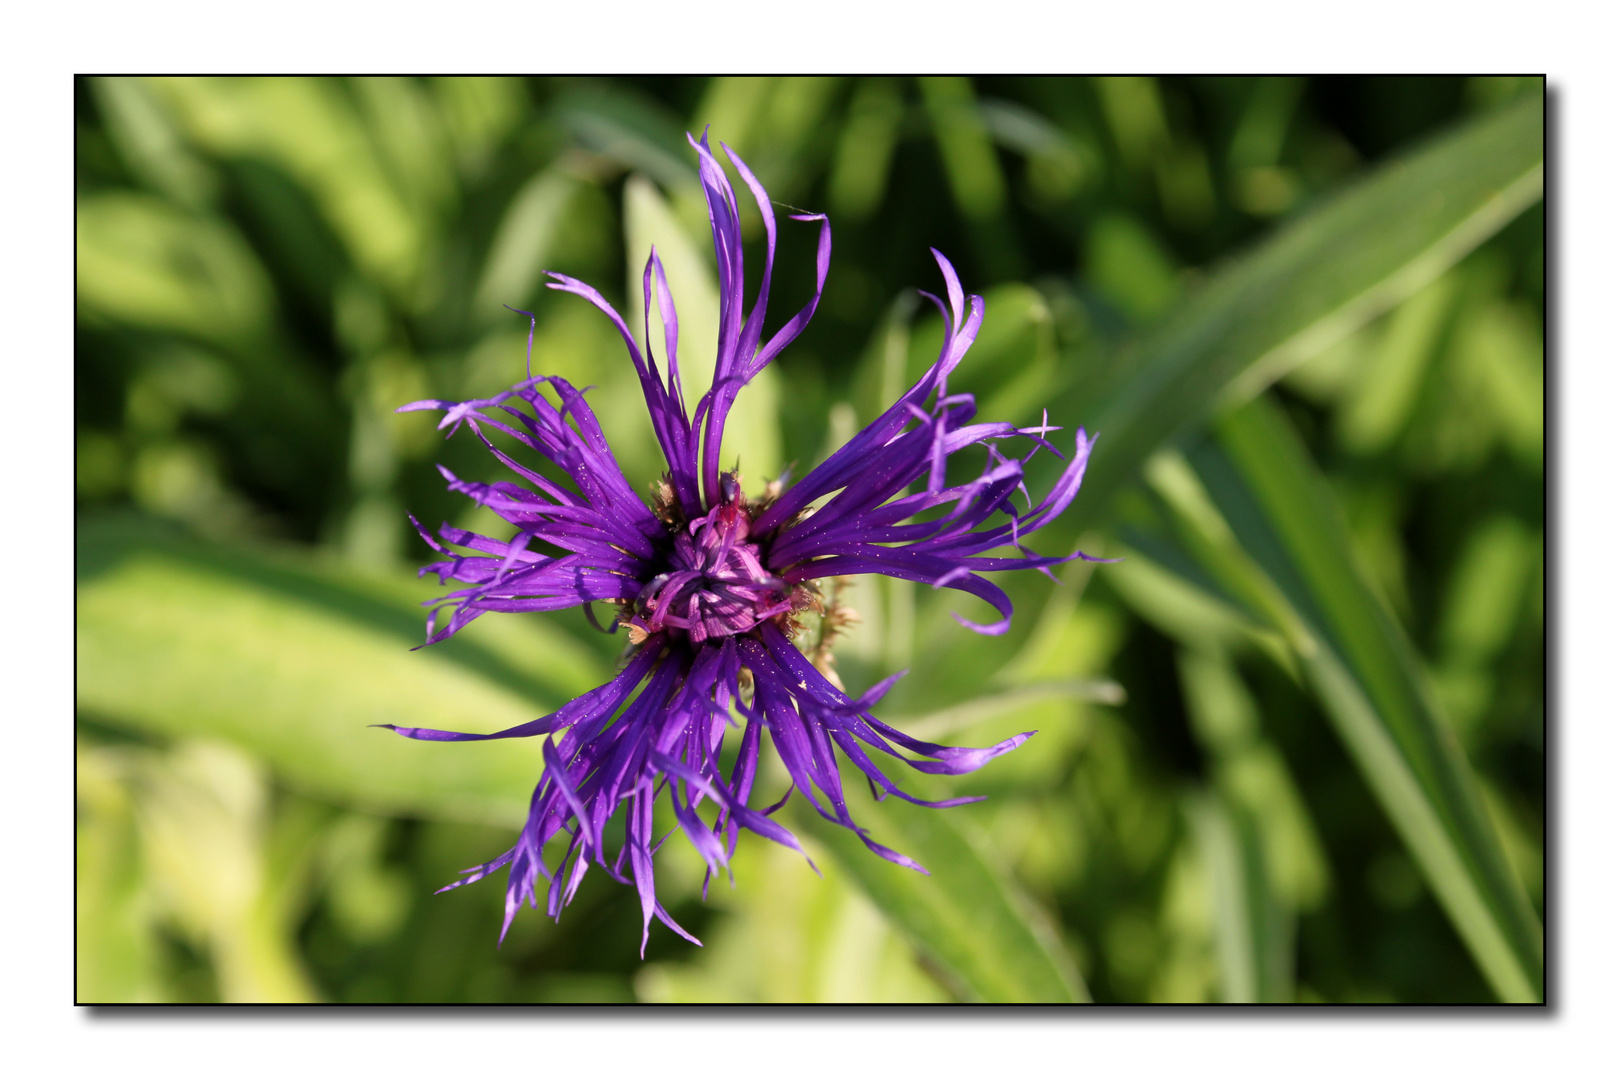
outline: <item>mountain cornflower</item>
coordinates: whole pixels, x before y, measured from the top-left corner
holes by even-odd
[[[517,479],[486,483],[466,481],[439,467],[451,489],[492,510],[517,530],[502,540],[443,525],[436,540],[411,518],[427,544],[444,557],[421,571],[464,585],[434,602],[426,643],[440,642],[486,612],[553,611],[598,602],[615,605],[630,643],[617,676],[545,717],[490,735],[391,727],[409,738],[457,742],[542,735],[544,768],[516,846],[446,889],[509,867],[502,939],[523,902],[538,906],[538,878],[548,880],[547,912],[557,917],[593,863],[640,894],[644,950],[653,917],[695,943],[660,904],[654,887],[654,802],[667,797],[676,822],[714,874],[733,854],[741,828],[802,852],[796,838],[772,817],[796,789],[824,817],[855,832],[878,857],[926,873],[921,865],[873,840],[848,812],[834,747],[884,792],[923,806],[949,807],[976,799],[921,800],[899,789],[874,760],[874,752],[927,774],[965,774],[1024,743],[1030,731],[985,748],[950,747],[912,738],[875,717],[873,709],[904,671],[851,699],[822,648],[800,651],[801,619],[819,614],[832,629],[851,615],[821,583],[848,575],[879,574],[966,592],[991,604],[1000,619],[984,626],[955,617],[978,634],[1003,634],[1013,613],[1011,601],[983,572],[1044,568],[1081,556],[1038,556],[1022,542],[1075,498],[1091,444],[1083,430],[1052,492],[1019,514],[1024,464],[1041,449],[1060,455],[1044,438],[1056,428],[973,422],[975,399],[946,387],[985,317],[982,297],[965,295],[952,265],[935,250],[948,300],[924,293],[946,321],[943,349],[924,377],[846,445],[792,486],[774,482],[752,498],[719,463],[725,421],[740,391],[795,339],[813,316],[827,276],[832,237],[825,214],[793,214],[793,220],[819,224],[815,295],[762,346],[777,234],[775,213],[766,192],[738,155],[724,148],[764,218],[766,263],[754,305],[747,309],[737,195],[705,137],[690,141],[698,156],[718,266],[721,327],[712,385],[688,413],[677,366],[678,320],[656,248],[643,271],[646,356],[619,314],[593,287],[557,273],[548,286],[583,297],[610,318],[623,337],[668,468],[649,506],[627,482],[583,393],[559,377],[532,377],[486,401],[418,401],[399,410],[444,410],[441,430],[467,426]],[[764,809],[750,805],[767,732],[792,781],[783,797]],[[988,453],[983,471],[970,482],[947,485],[947,460],[977,445]],[[563,472],[572,486],[555,482],[490,441],[496,431]],[[658,367],[650,318],[655,302],[664,327],[664,370]],[[741,732],[730,775],[722,768],[721,746],[730,728]],[[603,832],[623,806],[623,843],[611,854]],[[1005,455],[997,444],[1016,437],[1031,444],[1024,458]],[[560,834],[557,866],[548,867],[542,852]],[[985,555],[1012,546],[1020,555]]]

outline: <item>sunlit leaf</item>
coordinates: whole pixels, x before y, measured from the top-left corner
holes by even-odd
[[[430,221],[395,180],[388,161],[381,160],[354,103],[334,80],[263,78],[229,79],[174,78],[155,81],[157,93],[171,105],[193,143],[222,156],[262,156],[282,167],[308,188],[358,263],[372,278],[403,294],[420,270]]]
[[[796,827],[812,835],[898,929],[940,968],[948,984],[971,1000],[998,1002],[1069,1002],[1087,1000],[1086,990],[1056,934],[963,821],[952,819],[951,812],[916,807],[893,798],[859,807],[859,820],[879,841],[910,856],[929,870],[929,877],[877,858],[850,832],[795,804]]]
[[[474,295],[474,313],[482,320],[494,322],[503,313],[502,304],[517,306],[530,303],[538,289],[566,209],[580,182],[560,168],[549,168],[536,174],[515,194],[497,230]]]
[[[227,740],[265,760],[291,782],[323,798],[381,811],[504,824],[519,823],[542,766],[539,748],[522,741],[449,745],[412,742],[367,725],[380,724],[491,731],[533,719],[606,677],[597,659],[544,622],[511,620],[426,650],[410,652],[423,638],[418,586],[326,570],[306,561],[279,559],[170,541],[120,520],[80,526],[77,599],[77,705],[93,716],[163,737],[205,736]]]
[[[1039,702],[1067,700],[1093,702],[1103,704],[1118,704],[1124,700],[1124,689],[1111,679],[1054,681],[1024,685],[999,693],[981,696],[919,718],[886,717],[885,722],[897,727],[913,737],[933,741],[949,738],[977,724],[1015,711],[1024,706]]]
[[[263,268],[234,228],[215,217],[190,213],[162,200],[132,193],[106,193],[82,200],[76,208],[77,291],[80,301],[92,311],[138,326],[177,331],[209,340],[231,342],[263,331],[271,307],[270,288]]]
[[[743,1002],[804,1003],[925,1002],[952,1000],[946,990],[919,966],[915,950],[848,877],[841,864],[833,864],[811,843],[820,873],[813,872],[799,853],[745,833],[731,865],[735,883],[712,882],[707,903],[728,912],[728,917],[705,940],[705,947],[674,963],[647,964],[636,976],[637,995],[644,1001],[734,1003]]]

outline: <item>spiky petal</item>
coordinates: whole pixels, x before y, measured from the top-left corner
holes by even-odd
[[[667,501],[649,508],[625,479],[583,394],[561,378],[534,377],[493,398],[466,402],[420,401],[400,410],[442,409],[441,429],[469,428],[518,480],[474,484],[441,469],[449,485],[514,526],[504,541],[445,525],[422,539],[443,557],[421,571],[461,585],[434,602],[427,643],[441,641],[486,612],[549,611],[601,601],[618,605],[633,646],[616,677],[545,717],[490,735],[394,726],[399,735],[434,742],[542,736],[545,767],[516,845],[447,888],[508,869],[504,935],[521,905],[537,906],[543,878],[548,913],[558,917],[591,865],[637,889],[642,905],[643,951],[653,918],[693,941],[656,899],[654,804],[667,797],[674,820],[714,874],[733,856],[741,828],[802,852],[796,838],[772,817],[795,789],[825,818],[854,831],[876,855],[926,874],[924,867],[872,839],[851,815],[837,764],[841,754],[880,791],[924,806],[947,807],[974,800],[921,801],[899,788],[877,763],[890,758],[926,773],[965,774],[1022,744],[1032,731],[979,750],[918,741],[877,719],[873,711],[898,674],[854,700],[794,644],[795,615],[818,602],[815,581],[871,572],[967,592],[988,602],[1000,617],[985,626],[957,619],[982,634],[1005,632],[1013,604],[984,572],[1048,567],[1084,555],[1041,556],[1024,546],[1029,535],[1063,512],[1078,490],[1092,443],[1082,431],[1054,489],[1020,514],[1025,462],[1038,451],[1061,455],[1045,438],[1055,427],[976,422],[974,397],[950,392],[947,381],[975,339],[984,317],[983,299],[965,294],[953,266],[936,250],[948,300],[925,293],[946,323],[942,352],[921,379],[851,441],[774,500],[751,503],[718,462],[725,421],[739,392],[803,330],[818,304],[830,260],[830,227],[824,215],[793,215],[820,226],[813,298],[762,345],[777,235],[774,211],[765,190],[737,155],[725,148],[765,221],[766,264],[754,305],[747,307],[737,196],[705,137],[691,141],[699,161],[719,271],[720,329],[712,385],[688,414],[678,378],[678,317],[656,250],[643,271],[646,354],[617,311],[590,285],[552,273],[550,287],[583,297],[612,319],[627,346],[667,465]],[[791,777],[788,792],[766,809],[751,807],[766,733]],[[987,451],[977,478],[947,485],[948,462],[976,445]],[[558,484],[495,445],[493,433],[561,471],[570,484]],[[664,328],[664,371],[654,353],[650,314],[656,302]],[[728,773],[720,767],[722,743],[739,727],[737,758]],[[1000,443],[1027,440],[1026,457],[1007,456]],[[608,824],[623,807],[622,836],[609,843]]]

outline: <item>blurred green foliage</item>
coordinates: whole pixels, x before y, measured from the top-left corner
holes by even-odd
[[[1478,1001],[1539,998],[1544,897],[1544,310],[1540,79],[132,79],[77,83],[76,487],[78,499],[78,994],[80,1001]],[[489,730],[538,715],[606,677],[619,647],[573,615],[490,620],[421,653],[419,546],[404,514],[474,526],[482,513],[444,491],[433,462],[478,479],[498,470],[474,439],[440,440],[426,416],[391,411],[419,397],[487,396],[522,377],[527,325],[501,305],[536,312],[534,368],[585,384],[633,484],[654,479],[657,450],[617,334],[589,306],[542,289],[542,270],[572,273],[633,313],[646,248],[658,243],[690,343],[714,339],[715,287],[701,195],[683,133],[705,127],[741,152],[779,203],[832,214],[833,265],[817,320],[739,402],[725,450],[753,481],[817,461],[908,385],[941,337],[913,290],[937,286],[929,246],[948,253],[989,314],[957,380],[990,418],[1088,425],[1102,436],[1081,503],[1039,540],[1124,559],[1006,581],[1020,612],[1005,639],[970,636],[948,618],[953,599],[891,581],[862,581],[852,598],[865,620],[841,647],[840,670],[852,689],[911,666],[884,708],[916,735],[982,744],[1033,727],[1040,736],[972,777],[916,782],[919,794],[982,793],[988,801],[944,812],[873,803],[855,815],[935,872],[927,879],[883,863],[801,813],[794,820],[821,872],[773,845],[743,841],[733,882],[702,889],[701,862],[677,842],[659,854],[661,895],[705,950],[657,930],[641,963],[634,893],[593,873],[559,923],[525,912],[499,951],[500,885],[432,892],[509,843],[541,764],[533,746],[411,744],[365,726],[386,721]],[[810,293],[814,234],[785,224],[773,288],[777,320]],[[710,377],[696,348],[680,358],[691,398]],[[756,274],[764,236],[745,220]]]

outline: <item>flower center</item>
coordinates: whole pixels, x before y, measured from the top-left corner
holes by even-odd
[[[745,633],[762,622],[794,612],[796,589],[764,568],[759,545],[748,540],[751,521],[735,483],[726,485],[731,498],[699,519],[672,524],[673,548],[667,570],[652,577],[635,600],[629,624],[632,642],[666,629],[684,633],[693,643]]]

